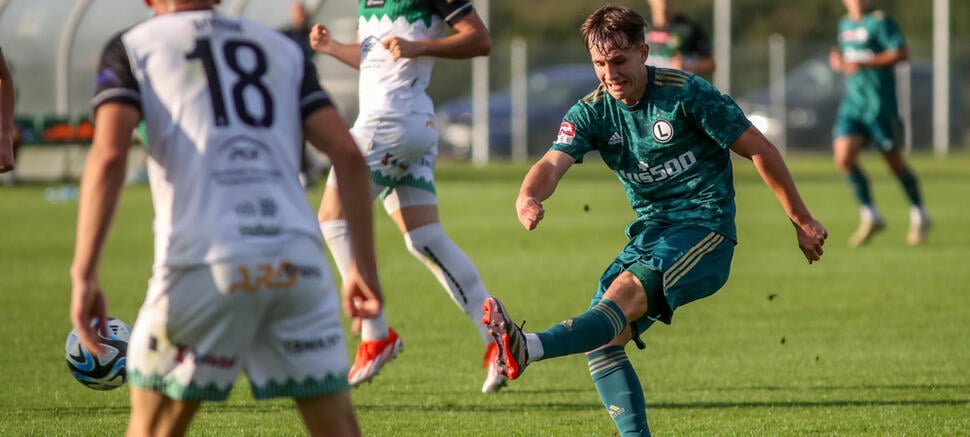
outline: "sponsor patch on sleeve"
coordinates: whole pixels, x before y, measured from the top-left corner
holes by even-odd
[[[560,127],[557,138],[556,142],[564,144],[571,145],[575,136],[576,132],[576,128],[574,124],[567,122],[563,122]]]

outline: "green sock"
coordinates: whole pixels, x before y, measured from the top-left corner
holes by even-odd
[[[922,203],[918,180],[913,172],[907,167],[904,171],[897,176],[911,205],[916,206],[921,206]]]
[[[622,346],[612,346],[589,353],[587,357],[590,373],[604,406],[612,418],[621,437],[639,437],[650,436],[646,413],[646,407],[642,387],[637,375]]]
[[[860,205],[872,205],[872,198],[868,178],[859,166],[857,166],[852,168],[847,176],[847,180],[851,186],[854,196]]]
[[[542,360],[551,358],[590,351],[606,344],[622,332],[627,325],[627,320],[619,306],[607,299],[603,299],[583,314],[556,324],[543,332],[536,333],[543,346]]]

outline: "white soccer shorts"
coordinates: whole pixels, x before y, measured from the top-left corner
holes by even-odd
[[[310,238],[301,237],[274,253],[257,259],[186,268],[158,268],[149,283],[148,294],[134,325],[128,351],[128,379],[133,386],[158,391],[173,399],[195,401],[226,400],[241,370],[248,376],[255,398],[287,397],[302,398],[322,395],[348,389],[347,374],[349,366],[341,319],[339,299],[322,245]]]

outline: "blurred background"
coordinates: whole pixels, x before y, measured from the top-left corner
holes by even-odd
[[[493,49],[489,58],[437,61],[429,91],[438,108],[442,159],[471,160],[484,165],[491,160],[526,160],[542,154],[552,143],[565,110],[598,84],[577,30],[586,16],[603,3],[584,0],[537,0],[518,2],[474,0],[492,33]],[[675,9],[703,24],[715,47],[717,70],[709,79],[740,103],[754,123],[787,152],[828,152],[832,122],[844,82],[827,67],[827,53],[836,42],[837,22],[846,11],[840,0],[803,0],[795,3],[769,0],[671,0]],[[89,104],[94,88],[94,73],[101,48],[112,35],[148,17],[151,11],[138,0],[0,0],[0,44],[12,69],[17,91],[16,114],[23,144],[18,160],[19,178],[74,178],[83,162],[85,143],[91,138]],[[908,126],[907,145],[913,152],[942,155],[966,149],[970,139],[967,128],[970,87],[963,85],[970,76],[970,2],[963,0],[874,0],[874,4],[895,18],[907,38],[912,61],[897,68],[901,109]],[[334,97],[342,114],[352,123],[357,107],[356,72],[327,56],[313,56],[322,84]],[[326,24],[340,41],[355,40],[357,3],[351,1],[301,0],[310,22]],[[242,15],[281,30],[292,27],[290,0],[223,0],[218,10],[225,14]],[[634,8],[649,16],[647,0],[611,1]],[[933,55],[939,61],[945,53],[946,76],[938,74]],[[944,92],[933,88],[946,78]]]

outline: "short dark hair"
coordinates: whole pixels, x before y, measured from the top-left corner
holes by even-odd
[[[581,28],[581,32],[587,49],[596,48],[599,52],[604,53],[617,49],[623,50],[644,42],[646,29],[648,24],[641,14],[628,7],[608,5],[600,8],[594,12],[586,19]]]

